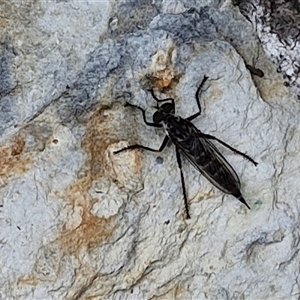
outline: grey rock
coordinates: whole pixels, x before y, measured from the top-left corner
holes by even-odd
[[[155,299],[294,299],[298,295],[299,211],[298,175],[299,171],[299,108],[292,90],[285,86],[247,19],[228,1],[183,1],[68,2],[17,4],[5,1],[2,9],[0,100],[0,176],[0,251],[1,263],[0,294],[3,299]],[[186,221],[180,179],[173,146],[168,147],[161,153],[149,153],[136,150],[113,155],[114,151],[135,143],[158,148],[164,137],[164,131],[145,126],[140,112],[124,106],[126,102],[144,107],[148,121],[152,119],[155,103],[149,91],[152,87],[159,98],[175,98],[177,115],[188,117],[197,111],[195,92],[204,75],[210,76],[201,93],[202,115],[193,122],[203,132],[214,135],[258,161],[256,168],[241,157],[216,144],[219,150],[233,166],[241,180],[243,195],[251,207],[249,211],[233,197],[220,192],[184,159],[183,166],[190,209],[191,219]],[[265,76],[261,78],[249,72],[248,64],[263,70]]]

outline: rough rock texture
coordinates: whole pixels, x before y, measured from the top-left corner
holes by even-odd
[[[241,11],[249,21],[251,21],[262,43],[265,50],[273,61],[278,65],[278,71],[283,73],[285,78],[285,83],[292,86],[300,100],[300,79],[299,75],[300,71],[300,7],[299,0],[285,1],[287,0],[234,0],[233,3],[239,7]]]
[[[299,292],[299,184],[300,156],[299,105],[265,53],[252,27],[239,10],[228,1],[144,1],[73,2],[34,2],[30,4],[2,1],[0,8],[1,33],[0,114],[0,229],[0,294],[3,299],[297,299]],[[173,145],[160,154],[142,152],[137,150],[113,155],[113,151],[134,143],[158,148],[164,136],[164,131],[145,126],[140,112],[124,106],[126,101],[147,108],[147,118],[151,120],[155,103],[148,90],[153,87],[158,98],[171,97],[175,99],[177,113],[185,118],[196,112],[195,92],[204,75],[210,76],[201,93],[202,115],[193,123],[204,132],[214,135],[251,156],[259,163],[257,167],[220,145],[216,145],[234,167],[240,177],[243,195],[251,207],[251,212],[232,196],[225,195],[202,177],[187,161],[183,159],[191,219],[186,221],[180,180]],[[262,69],[265,75],[262,79],[251,74],[245,64]]]

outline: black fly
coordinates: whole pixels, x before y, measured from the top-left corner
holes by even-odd
[[[154,152],[161,152],[170,140],[175,146],[177,161],[180,172],[187,219],[190,218],[188,207],[187,197],[182,169],[181,154],[183,154],[189,161],[202,175],[223,192],[234,196],[250,209],[249,205],[247,204],[240,191],[240,181],[238,176],[232,167],[211,141],[212,140],[216,141],[233,151],[235,153],[241,155],[251,162],[255,165],[258,165],[251,157],[233,148],[224,142],[211,135],[203,133],[190,122],[201,114],[201,108],[199,98],[199,92],[208,78],[205,75],[202,81],[196,92],[195,96],[199,111],[186,119],[174,115],[175,111],[175,104],[174,99],[170,98],[164,99],[158,99],[154,94],[153,90],[149,90],[157,103],[156,111],[153,116],[153,123],[146,121],[145,110],[138,106],[127,103],[125,105],[138,109],[142,112],[144,121],[148,125],[154,127],[164,128],[167,134],[164,139],[159,149],[154,149],[138,144],[127,147],[114,152],[116,154],[127,150],[142,149]],[[158,103],[169,101],[159,106]]]

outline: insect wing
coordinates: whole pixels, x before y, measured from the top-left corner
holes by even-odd
[[[190,162],[194,167],[200,171],[203,176],[207,179],[214,185],[222,191],[229,194],[234,194],[240,191],[240,182],[238,176],[230,164],[218,150],[214,144],[205,138],[201,137],[201,133],[199,132],[198,136],[192,136],[187,140],[183,142],[176,143],[181,152]]]

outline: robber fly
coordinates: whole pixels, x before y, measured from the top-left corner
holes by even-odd
[[[235,149],[226,143],[211,135],[203,133],[193,125],[192,120],[201,115],[201,109],[199,97],[199,92],[208,78],[205,75],[202,81],[196,92],[195,97],[199,111],[191,116],[185,119],[175,115],[175,102],[173,98],[162,99],[158,99],[152,89],[150,91],[157,104],[155,108],[157,110],[153,115],[153,123],[147,121],[146,118],[145,110],[138,106],[127,103],[124,105],[138,109],[142,112],[144,122],[149,126],[165,129],[166,135],[159,149],[154,149],[138,144],[132,145],[114,152],[114,154],[129,150],[138,149],[142,149],[154,152],[161,152],[170,140],[175,146],[177,161],[180,172],[186,213],[186,217],[190,219],[187,197],[182,169],[181,154],[207,179],[220,190],[235,197],[250,209],[249,205],[247,204],[240,191],[241,186],[239,178],[233,168],[211,141],[216,141],[228,148],[235,153],[241,155],[256,166],[257,164],[251,157]],[[161,102],[167,102],[160,105]]]

